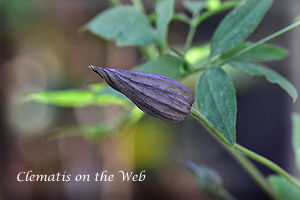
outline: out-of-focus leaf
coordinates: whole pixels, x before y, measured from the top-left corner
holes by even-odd
[[[61,90],[59,91],[43,91],[31,93],[25,95],[25,99],[28,100],[32,100],[41,103],[59,105],[57,106],[70,107],[79,107],[87,105],[94,101],[95,96],[92,92],[84,90]]]
[[[157,29],[157,34],[159,39],[162,43],[166,43],[168,31],[168,26],[173,17],[174,11],[174,0],[162,0],[156,4],[156,8],[155,8],[157,15],[157,19],[156,23]]]
[[[94,18],[83,27],[82,30],[87,30],[93,33],[98,36],[102,37],[106,39],[115,41],[118,46],[127,46],[131,45],[138,46],[151,44],[159,42],[158,41],[154,30],[151,26],[146,16],[141,12],[130,6],[117,6],[109,9],[101,13]]]
[[[191,171],[195,179],[197,185],[206,196],[213,197],[218,197],[222,191],[223,189],[223,182],[221,177],[217,171],[209,167],[205,166],[198,166],[190,160],[186,160],[185,163],[187,166]]]
[[[43,136],[47,140],[52,140],[57,139],[74,136],[82,136],[86,137],[90,139],[99,139],[103,137],[109,136],[110,134],[114,129],[115,128],[103,125],[82,125],[78,126],[68,126],[60,127],[49,131]]]
[[[210,53],[210,45],[203,45],[201,46],[193,47],[187,51],[187,53],[185,55],[185,59],[188,63],[193,64],[193,65],[198,63],[208,57]]]
[[[236,112],[237,114],[235,91],[234,87],[228,75],[219,67],[212,67],[205,71],[201,76],[196,86],[196,104],[199,110],[216,128],[226,139],[231,145],[235,145],[236,133],[235,127],[236,123]]]
[[[140,71],[150,73],[154,73],[163,75],[173,79],[179,80],[180,79],[187,75],[189,72],[184,69],[184,65],[183,61],[174,57],[167,56],[163,56],[155,60],[149,61],[135,68],[136,71]]]
[[[295,154],[296,158],[295,158],[297,166],[300,171],[300,115],[297,113],[293,113],[292,116],[292,122],[293,128],[292,126],[293,135],[292,139],[293,143],[293,147]]]
[[[238,57],[237,59],[239,60],[252,61],[260,61],[258,62],[267,61],[278,60],[283,59],[286,55],[287,57],[288,52],[287,50],[281,47],[273,45],[267,44],[263,44]],[[221,59],[225,60],[229,58],[243,49],[248,47],[249,46],[253,44],[248,42],[247,43],[243,43],[225,53],[221,55]]]
[[[269,175],[268,179],[273,188],[275,192],[279,197],[279,199],[286,200],[299,200],[300,194],[300,190],[297,188],[284,178],[280,176],[274,175],[270,176]]]
[[[25,95],[25,100],[30,101],[35,101],[41,103],[47,104],[51,104],[64,107],[81,107],[89,105],[99,105],[104,106],[113,104],[115,105],[126,106],[128,102],[125,98],[121,98],[113,94],[104,93],[98,94],[94,94],[93,92],[86,90],[59,90],[57,91],[43,91],[31,93]]]
[[[271,83],[276,83],[290,95],[295,102],[298,96],[298,95],[297,91],[293,85],[285,78],[273,70],[257,64],[243,61],[232,61],[230,64],[235,67],[240,69],[252,76],[258,77],[265,76],[267,80]]]
[[[271,5],[273,0],[247,0],[244,1],[224,18],[216,30],[213,36],[211,46],[211,53],[210,58],[223,53],[234,47],[247,38],[256,27],[259,23]]]
[[[206,6],[205,7],[209,10],[214,10],[218,9],[221,5],[221,0],[207,0],[206,2]]]

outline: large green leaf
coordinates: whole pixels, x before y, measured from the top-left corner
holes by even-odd
[[[273,45],[268,44],[264,44],[257,47],[238,57],[237,59],[241,60],[252,61],[261,61],[259,62],[267,61],[278,60],[282,59],[288,54],[287,50],[281,47]],[[237,53],[243,49],[248,47],[253,44],[249,42],[245,43],[243,43],[225,53],[221,55],[221,59],[225,60],[229,58]]]
[[[121,46],[136,45],[136,46],[152,44],[158,42],[154,29],[151,26],[146,16],[141,12],[137,10],[133,7],[127,6],[120,6],[111,8],[101,13],[94,18],[83,27],[83,29],[86,29],[98,36],[102,37],[108,40],[114,40],[117,45]]]
[[[288,181],[284,178],[280,176],[274,175],[270,176],[269,175],[268,179],[274,190],[277,195],[278,195],[279,199],[286,200],[299,200],[300,194],[300,190],[298,189]]]
[[[295,154],[296,158],[295,158],[299,171],[300,169],[300,115],[298,113],[294,113],[292,114],[293,130],[293,140],[292,138],[293,143],[293,147]]]
[[[268,9],[272,5],[272,0],[248,0],[244,1],[224,18],[216,30],[213,36],[212,41],[212,45],[211,57],[221,54],[225,52],[234,47],[247,38],[256,27],[261,20]]]
[[[232,61],[230,64],[244,71],[250,75],[253,76],[258,77],[265,76],[268,81],[272,83],[276,83],[290,95],[295,102],[298,96],[298,95],[297,91],[293,85],[285,78],[273,70],[265,67],[258,64],[248,62],[244,61]]]
[[[163,0],[156,4],[156,8],[155,8],[157,15],[157,19],[156,23],[157,29],[157,34],[159,39],[162,43],[166,43],[168,31],[168,26],[173,17],[174,11],[174,0]]]
[[[184,62],[181,60],[174,57],[166,56],[163,57],[161,57],[155,60],[149,61],[135,68],[135,70],[140,71],[159,74],[170,77],[170,78],[175,79],[177,80],[182,78],[189,73],[188,72],[184,70]]]
[[[227,140],[231,145],[235,144],[236,134],[235,126],[236,124],[236,115],[237,111],[236,104],[235,90],[230,78],[221,68],[217,67],[212,67],[205,71],[200,78],[196,86],[196,104],[199,110],[216,128]]]

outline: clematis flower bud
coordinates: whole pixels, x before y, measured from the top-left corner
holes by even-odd
[[[108,68],[96,67],[91,65],[88,67],[98,74],[114,89],[120,92],[130,99],[135,105],[143,111],[161,120],[173,123],[181,121],[189,114],[194,98],[193,94],[183,85],[177,81],[167,77],[157,74],[125,70]]]

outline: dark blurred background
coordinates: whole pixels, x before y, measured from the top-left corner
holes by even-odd
[[[91,106],[79,108],[64,108],[32,102],[24,102],[22,98],[24,94],[38,90],[79,89],[86,89],[89,83],[100,81],[98,77],[86,67],[91,64],[110,67],[127,69],[140,64],[143,60],[134,47],[118,48],[111,42],[107,42],[88,33],[79,34],[78,29],[98,13],[109,7],[109,1],[89,0],[1,0],[0,5],[0,128],[0,199],[99,199],[103,200],[172,199],[180,200],[189,199],[206,199],[197,187],[181,159],[188,158],[198,164],[208,165],[218,170],[223,178],[225,186],[237,199],[269,199],[264,193],[220,146],[205,131],[194,119],[190,118],[178,124],[171,125],[146,116],[134,127],[128,135],[108,137],[96,143],[83,137],[72,137],[46,142],[41,135],[46,131],[61,126],[95,123],[102,119],[110,118],[114,108],[106,108]],[[299,177],[295,167],[294,156],[291,147],[291,128],[290,115],[291,111],[300,111],[299,101],[294,105],[288,95],[276,85],[271,85],[262,78],[256,79],[246,77],[244,82],[236,82],[238,106],[237,133],[237,142],[265,156]],[[146,169],[146,180],[142,182],[124,182],[118,179],[113,182],[78,182],[74,181],[64,182],[17,182],[18,172],[26,172],[30,170],[35,174],[50,174],[65,173],[74,176],[78,174],[93,174],[106,170],[115,175],[119,170],[139,172]],[[289,24],[300,12],[300,2],[296,0],[275,0],[271,9],[258,28],[248,40],[255,41],[272,33]],[[266,64],[285,76],[300,89],[300,28],[272,40],[273,44],[281,45],[291,51],[285,60]],[[195,39],[195,46],[209,41],[214,30],[224,15],[219,15],[202,24],[198,29]],[[185,24],[175,22],[170,25],[169,42],[177,48],[182,48],[188,28]],[[185,12],[181,0],[176,0],[176,11]],[[149,12],[153,7],[153,1],[145,1]],[[266,174],[271,174],[270,169],[257,165]]]

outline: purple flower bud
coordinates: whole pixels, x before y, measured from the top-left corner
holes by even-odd
[[[193,104],[194,98],[193,94],[183,85],[177,81],[167,77],[157,74],[117,69],[97,67],[91,65],[88,67],[98,74],[114,89],[120,92],[130,99],[133,103],[143,111],[159,119],[173,123],[181,121],[190,113],[191,105]]]

